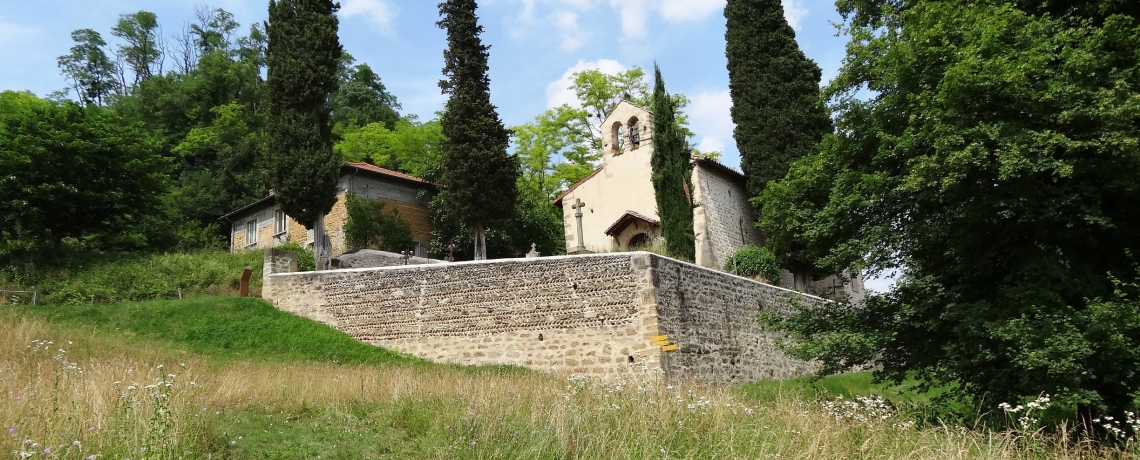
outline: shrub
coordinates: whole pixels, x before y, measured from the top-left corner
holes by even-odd
[[[739,250],[726,261],[724,270],[746,277],[758,277],[769,282],[778,282],[780,275],[779,268],[774,253],[765,247],[748,246]]]
[[[131,253],[102,253],[82,252],[66,253],[54,259],[37,259],[11,260],[0,267],[0,287],[6,289],[38,291],[38,302],[48,304],[111,303],[132,300],[176,299],[180,288],[184,296],[234,294],[238,293],[241,273],[246,268],[254,269],[250,286],[255,288],[261,285],[262,251],[257,251],[235,254],[219,251],[202,251],[193,253],[153,254]]]
[[[297,243],[288,243],[276,247],[276,249],[291,251],[296,253],[298,257],[298,271],[315,271],[315,258],[312,250]]]
[[[346,204],[349,220],[344,226],[345,240],[348,251],[369,248],[394,252],[410,249],[415,245],[411,232],[410,224],[399,217],[398,210],[394,210],[390,213],[384,213],[385,202],[359,198],[354,194],[348,192]]]

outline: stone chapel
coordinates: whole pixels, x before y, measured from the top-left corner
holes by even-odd
[[[661,235],[651,174],[650,160],[653,148],[653,113],[626,101],[621,101],[602,124],[604,144],[602,164],[590,174],[561,194],[553,203],[563,211],[567,253],[622,251],[648,246]],[[763,237],[753,224],[758,218],[749,201],[743,173],[709,158],[699,157],[693,160],[691,200],[694,204],[694,232],[696,239],[696,265],[721,270],[729,257],[742,247],[763,244]],[[835,277],[813,281],[804,275],[782,271],[780,286],[833,298],[849,296],[857,300],[864,296],[861,280],[856,277],[847,282]]]

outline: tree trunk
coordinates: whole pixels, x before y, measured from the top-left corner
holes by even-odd
[[[475,225],[474,260],[486,260],[487,258],[486,249],[485,230],[480,222]]]
[[[325,229],[324,215],[319,215],[314,225],[314,254],[315,270],[320,271],[328,269],[331,256],[331,242],[326,234]]]

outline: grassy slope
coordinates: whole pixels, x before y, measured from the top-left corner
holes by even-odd
[[[125,303],[106,305],[69,305],[21,306],[19,310],[77,328],[113,333],[117,331],[141,343],[158,343],[206,355],[223,360],[246,359],[283,362],[306,361],[321,361],[345,365],[424,364],[422,360],[382,348],[364,344],[326,325],[280,311],[260,299],[228,297],[201,297],[192,299]]]
[[[928,457],[922,452],[953,458],[1048,458],[1090,454],[1034,442],[1032,452],[1020,452],[1005,434],[930,428],[923,431],[892,427],[896,419],[864,425],[823,414],[817,401],[839,394],[849,396],[881,392],[864,372],[814,381],[807,379],[758,383],[731,390],[667,386],[640,379],[616,384],[578,383],[538,372],[436,365],[360,343],[326,326],[281,312],[259,300],[219,297],[95,306],[8,306],[0,310],[0,331],[8,330],[7,358],[0,359],[0,393],[24,395],[25,402],[0,408],[0,424],[22,428],[16,436],[45,440],[51,432],[76,431],[55,414],[58,399],[75,420],[102,419],[118,424],[134,413],[135,441],[120,441],[117,432],[96,428],[83,443],[112,457],[138,447],[154,425],[145,412],[101,413],[89,404],[92,391],[115,400],[121,388],[108,385],[111,380],[149,381],[130,368],[155,374],[155,365],[183,359],[189,366],[180,372],[171,407],[176,408],[184,447],[202,455],[235,458],[774,458]],[[26,355],[19,349],[34,338],[76,345],[66,354],[88,372],[80,376],[54,371],[50,356]],[[0,449],[8,446],[0,432]],[[183,386],[194,379],[198,387]]]

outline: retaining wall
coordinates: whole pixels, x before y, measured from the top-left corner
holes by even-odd
[[[392,348],[431,360],[467,364],[510,364],[551,371],[601,375],[627,371],[630,363],[663,369],[670,379],[730,383],[791,377],[812,371],[811,364],[791,359],[775,348],[775,334],[763,330],[756,319],[760,311],[796,301],[818,302],[822,299],[647,253],[621,253],[294,273],[281,273],[287,251],[267,250],[263,296],[283,310],[329,324],[366,343]],[[679,350],[666,352],[651,343],[652,338],[665,333]]]

